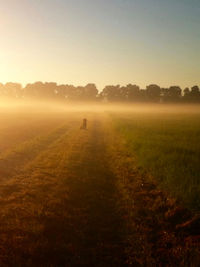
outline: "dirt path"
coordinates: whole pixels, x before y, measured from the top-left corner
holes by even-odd
[[[68,254],[68,259],[67,261],[69,265],[96,266],[122,266],[125,261],[123,253],[123,224],[118,207],[118,193],[116,189],[115,178],[109,168],[106,156],[105,147],[105,137],[101,127],[100,121],[94,120],[90,129],[86,132],[82,132],[80,137],[73,147],[69,159],[65,184],[69,188],[67,204],[68,208],[70,230],[68,229],[69,225],[64,227],[64,232],[70,232],[70,238],[66,235],[66,239],[70,247]]]
[[[184,234],[177,235],[176,224],[170,222],[174,217],[187,216],[184,210],[179,213],[173,211],[176,207],[157,187],[145,174],[141,175],[135,166],[134,159],[128,155],[121,139],[113,132],[109,122],[102,115],[89,115],[89,130],[79,130],[80,118],[76,117],[44,137],[33,143],[27,143],[21,150],[21,157],[14,154],[9,154],[5,157],[8,163],[0,177],[6,175],[6,167],[9,179],[1,181],[0,190],[0,266],[118,266],[197,266],[184,264],[193,257],[195,264],[197,260],[195,250],[191,251],[184,243],[186,239]],[[13,172],[12,166],[18,170]]]
[[[124,227],[121,212],[118,205],[119,195],[117,190],[115,178],[108,165],[105,142],[106,138],[100,119],[92,119],[89,130],[85,131],[79,130],[77,121],[69,131],[66,128],[66,135],[62,130],[60,135],[56,132],[53,144],[43,147],[44,151],[35,158],[26,163],[26,168],[19,174],[1,186],[0,213],[1,222],[0,231],[0,241],[2,249],[0,253],[1,265],[42,266],[121,266],[125,265],[124,246]]]

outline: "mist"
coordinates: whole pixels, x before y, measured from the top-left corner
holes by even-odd
[[[152,113],[158,114],[161,113],[172,113],[179,114],[177,113],[186,114],[195,113],[200,114],[200,104],[174,104],[152,103],[98,103],[86,101],[83,102],[79,101],[74,102],[70,101],[62,102],[51,100],[44,101],[40,100],[26,99],[16,99],[16,100],[5,98],[0,100],[0,113],[8,112],[9,113],[13,112],[22,113],[44,113],[81,112],[100,113],[104,112],[125,113],[145,113],[143,114]]]

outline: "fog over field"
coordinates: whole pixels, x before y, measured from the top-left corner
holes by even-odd
[[[175,104],[165,103],[166,104],[160,103],[123,103],[119,102],[113,103],[99,103],[88,101],[80,102],[82,101],[69,101],[63,102],[51,100],[35,100],[31,99],[27,100],[22,99],[18,100],[15,100],[7,98],[0,98],[0,112],[33,112],[79,112],[85,111],[92,112],[106,112],[104,111],[120,112],[147,113],[183,113],[187,114],[194,113],[200,113],[200,104],[179,104],[173,103]]]
[[[175,266],[177,262],[183,262],[187,266],[188,262],[196,263],[199,256],[199,250],[191,244],[193,238],[198,236],[198,229],[200,205],[199,191],[200,185],[199,175],[200,141],[200,106],[184,104],[135,104],[78,102],[64,103],[54,101],[12,100],[5,99],[0,102],[0,215],[2,223],[0,227],[0,243],[4,249],[0,253],[0,265],[11,266],[21,265],[26,266],[28,258],[31,265],[36,266],[44,264],[55,266],[61,261],[61,266],[77,266],[81,264],[85,266],[95,266],[98,258],[104,266],[123,266],[126,261],[128,266],[139,263],[158,264],[164,261],[169,262],[170,266]],[[83,119],[87,120],[83,128]],[[181,253],[173,252],[181,249]],[[172,245],[166,247],[166,242]]]
[[[1,32],[0,51],[0,267],[159,267],[200,267],[200,261],[200,63],[200,11],[200,0],[41,0],[0,0],[0,28]]]

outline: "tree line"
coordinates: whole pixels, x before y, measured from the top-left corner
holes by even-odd
[[[127,86],[113,85],[109,85],[104,87],[102,91],[98,92],[96,85],[92,83],[90,83],[85,86],[76,86],[65,84],[58,85],[57,83],[53,82],[41,82],[29,83],[23,88],[21,84],[9,82],[5,84],[0,83],[0,96],[18,99],[38,99],[70,101],[89,101],[112,102],[153,102],[158,103],[163,102],[183,102],[200,103],[200,88],[196,85],[190,88],[186,88],[183,90],[178,86],[171,86],[168,88],[163,88],[158,85],[154,84],[148,85],[145,89],[141,89],[138,85],[128,84]]]

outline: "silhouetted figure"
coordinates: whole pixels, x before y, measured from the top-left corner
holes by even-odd
[[[87,119],[85,118],[84,117],[83,122],[80,128],[81,129],[87,129]]]

